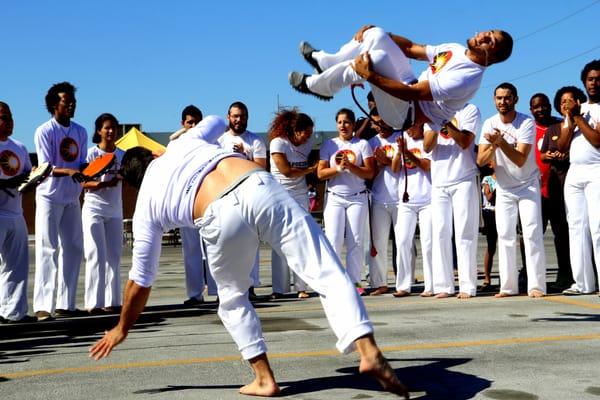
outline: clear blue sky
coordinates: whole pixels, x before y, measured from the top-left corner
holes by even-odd
[[[506,62],[489,68],[474,102],[486,118],[493,115],[492,90],[501,81],[511,81],[518,87],[520,96],[519,110],[528,113],[528,99],[534,92],[543,91],[552,97],[559,87],[569,84],[580,86],[579,73],[584,64],[600,57],[600,36],[598,32],[600,2],[591,0],[557,1],[388,1],[307,1],[295,2],[273,1],[84,1],[63,0],[59,1],[5,1],[0,9],[2,38],[0,66],[0,99],[10,104],[15,120],[14,136],[34,152],[33,134],[37,126],[50,118],[44,107],[44,95],[52,83],[68,80],[78,88],[75,120],[86,127],[90,136],[94,120],[102,112],[112,112],[122,123],[140,122],[144,131],[172,131],[178,129],[181,109],[192,102],[206,114],[225,115],[229,104],[237,100],[245,102],[250,110],[249,129],[258,132],[266,130],[278,105],[297,106],[314,118],[317,130],[334,130],[334,111],[347,105],[356,110],[348,89],[328,103],[294,92],[287,83],[287,72],[292,69],[310,71],[297,52],[298,41],[305,39],[323,49],[332,50],[348,39],[363,24],[375,24],[423,44],[462,43],[476,31],[498,28],[509,31],[516,40],[512,57]],[[425,68],[425,63],[414,62],[414,69],[418,72]]]

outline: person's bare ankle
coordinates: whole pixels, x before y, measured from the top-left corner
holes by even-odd
[[[397,377],[394,371],[377,346],[372,335],[368,335],[356,340],[355,343],[360,356],[359,372],[374,377],[381,385],[384,390],[402,396],[407,400],[409,397],[409,392],[406,386],[403,385]]]
[[[241,394],[257,396],[270,397],[278,395],[280,391],[269,363],[266,353],[264,353],[249,360],[251,368],[252,368],[255,375],[255,380],[252,382],[242,387],[239,391]]]

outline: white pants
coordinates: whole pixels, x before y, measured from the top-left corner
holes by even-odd
[[[123,219],[119,217],[104,217],[93,212],[84,204],[82,211],[82,220],[85,262],[85,284],[84,307],[88,310],[107,307],[116,307],[121,305],[120,265],[123,242]]]
[[[366,82],[354,70],[352,66],[354,59],[362,53],[369,52],[373,65],[374,71],[385,77],[408,84],[415,79],[409,60],[383,29],[374,27],[365,32],[362,42],[358,42],[353,39],[341,47],[337,53],[329,54],[322,51],[314,52],[313,57],[323,69],[323,73],[307,77],[306,84],[310,90],[325,96],[332,96],[343,88],[353,84]],[[398,129],[403,126],[409,106],[408,102],[394,97],[375,86],[370,85],[380,115],[387,124]]]
[[[432,187],[431,211],[432,227],[432,253],[433,293],[455,294],[453,267],[452,244],[452,230],[454,224],[455,241],[457,254],[459,292],[475,296],[477,285],[477,266],[476,262],[479,219],[479,191],[476,179],[472,179],[445,187]]]
[[[33,303],[34,312],[41,311],[54,312],[53,297],[56,288],[56,308],[74,311],[76,304],[76,294],[79,272],[83,254],[83,245],[81,211],[79,202],[66,204],[62,204],[49,201],[40,196],[36,196],[35,237],[36,257]]]
[[[368,260],[370,287],[375,288],[387,286],[388,259],[387,258],[390,227],[394,228],[394,241],[401,235],[400,229],[404,228],[397,223],[398,209],[398,203],[387,204],[375,202],[371,204],[371,220],[370,227],[372,230],[373,244],[378,253],[374,258],[369,254]],[[399,254],[398,252],[396,266],[399,262]]]
[[[248,288],[253,284],[250,275],[256,250],[260,240],[264,240],[283,257],[288,265],[308,284],[318,292],[330,325],[338,339],[336,346],[342,352],[353,351],[355,340],[373,331],[363,303],[353,284],[343,269],[337,256],[314,219],[299,206],[267,171],[254,172],[243,182],[226,195],[210,204],[202,218],[196,221],[205,242],[210,267],[217,283],[220,301],[218,314],[240,350],[244,359],[251,359],[267,351],[258,317],[247,296]]]
[[[290,291],[290,269],[284,261],[274,249],[271,253],[272,273],[272,291],[275,293],[286,293]],[[309,202],[308,195],[306,194],[302,196],[292,196],[294,199],[307,213],[309,209]],[[295,273],[292,271],[294,279],[296,291],[304,291],[308,290],[306,283]]]
[[[496,191],[496,201],[495,212],[498,235],[498,257],[500,281],[500,292],[512,295],[519,294],[518,281],[518,275],[516,259],[516,250],[518,245],[517,236],[517,218],[520,218],[522,229],[525,252],[525,258],[529,292],[534,289],[546,293],[546,272],[541,213],[541,197],[539,183],[537,179],[519,188],[503,189],[498,185]]]
[[[398,207],[398,213],[397,226],[402,228],[397,230],[397,247],[398,257],[396,281],[396,290],[410,292],[414,279],[414,271],[413,267],[414,263],[414,239],[417,221],[419,225],[421,250],[423,261],[424,291],[433,292],[432,267],[432,233],[431,208],[430,204],[424,205],[414,205],[402,203]]]
[[[182,251],[184,262],[186,289],[187,297],[202,300],[205,287],[204,262],[201,237],[197,228],[179,227],[182,244]]]
[[[6,319],[16,321],[21,319],[26,316],[28,310],[27,297],[27,286],[29,262],[28,251],[28,236],[26,223],[22,215],[14,217],[0,217],[0,315]]]
[[[569,229],[570,257],[573,274],[574,283],[572,287],[584,293],[590,293],[596,291],[596,280],[593,269],[592,256],[595,258],[596,268],[600,273],[600,165],[580,165],[572,164],[567,174],[564,190],[567,218]]]
[[[335,250],[337,255],[341,258],[343,248],[344,238],[345,236],[346,254],[346,268],[352,282],[356,284],[361,282],[361,269],[363,265],[363,231],[365,227],[365,220],[368,214],[368,208],[367,193],[361,193],[349,196],[340,196],[328,191],[323,215],[325,234],[327,238]]]

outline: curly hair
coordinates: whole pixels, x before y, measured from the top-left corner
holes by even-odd
[[[574,98],[582,103],[586,102],[587,99],[586,96],[582,90],[574,86],[566,86],[559,89],[556,93],[553,100],[553,104],[555,109],[558,113],[562,115],[561,108],[561,98],[565,93],[569,93],[573,94]]]
[[[284,109],[277,113],[276,114],[269,128],[268,142],[269,142],[278,137],[284,137],[288,139],[292,139],[295,132],[302,131],[314,126],[314,123],[310,117],[306,114],[298,112],[296,108],[291,109]]]
[[[76,88],[70,83],[65,81],[65,82],[56,83],[49,89],[45,97],[45,102],[47,111],[53,115],[55,108],[60,101],[59,93],[66,93],[75,96]]]

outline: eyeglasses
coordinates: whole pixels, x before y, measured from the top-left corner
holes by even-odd
[[[12,117],[8,115],[0,115],[0,120],[4,122],[8,122],[12,121]]]

